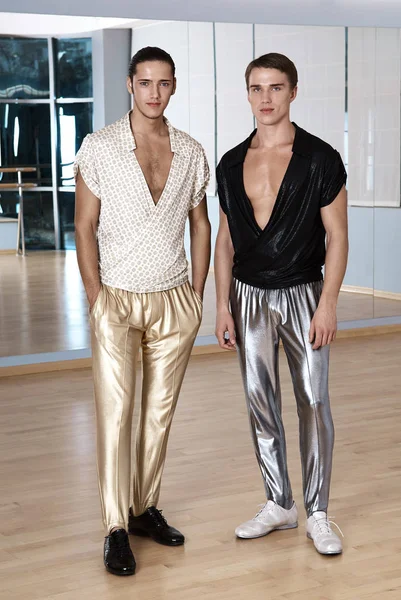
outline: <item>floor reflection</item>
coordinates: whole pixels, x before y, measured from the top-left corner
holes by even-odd
[[[12,255],[0,256],[0,317],[1,321],[0,356],[8,356],[88,348],[90,343],[87,303],[77,264],[75,250],[66,252],[32,252],[24,259]],[[371,295],[347,292],[343,292],[340,296],[338,311],[339,320],[345,321],[378,317],[401,315],[401,301],[382,298],[375,298]],[[204,302],[204,315],[199,336],[214,335],[215,307],[214,276],[210,273],[206,286]]]

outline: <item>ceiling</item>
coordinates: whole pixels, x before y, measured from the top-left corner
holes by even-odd
[[[144,21],[130,19],[97,17],[68,16],[48,15],[17,13],[0,13],[0,35],[13,35],[22,36],[26,35],[53,36],[75,34],[116,27],[123,28],[136,26]]]
[[[129,19],[147,19],[263,23],[311,25],[331,25],[401,27],[401,0],[112,0],[66,0],[57,3],[53,0],[13,0],[12,7],[15,12],[28,13],[72,15]],[[10,0],[0,0],[0,11],[8,12],[10,8]],[[1,15],[0,17],[0,33],[2,33]]]

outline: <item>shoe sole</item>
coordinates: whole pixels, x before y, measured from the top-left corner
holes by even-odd
[[[255,539],[266,536],[274,531],[282,530],[293,529],[298,527],[298,523],[294,523],[294,524],[279,526],[281,527],[276,527],[268,531],[268,532],[257,535],[249,536],[242,536],[238,534],[235,535],[240,539]]]
[[[150,538],[157,543],[167,546],[175,547],[183,545],[186,541],[172,542],[164,542],[154,538],[150,534],[143,530],[137,529],[129,529],[128,533],[131,535],[135,535],[141,537],[146,537]]]
[[[329,555],[333,556],[334,555],[338,555],[342,554],[343,550],[342,549],[338,551],[330,552],[322,552],[317,549],[315,545],[315,548],[319,554],[324,555]],[[313,542],[313,539],[309,533],[307,533],[307,538]]]
[[[110,573],[117,576],[128,576],[135,575],[136,569],[130,572],[121,572],[113,569],[109,567],[105,566],[106,570]]]

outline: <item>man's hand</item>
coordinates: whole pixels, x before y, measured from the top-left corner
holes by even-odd
[[[334,307],[319,306],[316,311],[312,320],[309,335],[309,341],[314,345],[311,347],[315,350],[326,345],[331,343],[335,339],[336,335],[337,327],[336,308]]]
[[[94,290],[87,293],[87,297],[89,305],[89,311],[91,311],[96,301],[101,289],[101,285],[99,285],[97,289]]]
[[[192,287],[196,295],[198,295],[202,302],[203,302],[204,290],[204,288],[201,289],[203,290],[200,290],[196,287],[193,284]]]
[[[233,319],[231,314],[228,309],[224,309],[217,312],[216,324],[215,336],[216,335],[219,345],[222,349],[235,350],[236,345],[235,328]],[[227,331],[229,335],[229,339],[224,338]]]

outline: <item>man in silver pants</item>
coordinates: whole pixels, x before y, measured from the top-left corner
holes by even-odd
[[[217,168],[218,191],[221,208],[215,256],[217,303],[216,335],[222,348],[238,350],[255,450],[266,488],[267,502],[254,518],[238,526],[235,534],[242,539],[260,537],[272,531],[297,527],[298,518],[287,470],[286,445],[281,413],[281,400],[278,367],[278,348],[281,339],[288,360],[296,398],[299,421],[304,500],[307,516],[306,531],[319,553],[338,554],[342,552],[342,541],[333,531],[327,515],[334,437],[328,390],[329,346],[337,334],[336,305],[346,266],[348,249],[347,224],[346,172],[339,153],[328,144],[290,121],[290,106],[297,94],[298,74],[295,66],[285,55],[270,53],[252,61],[245,72],[248,97],[258,127],[250,137],[224,155]],[[322,265],[326,267],[323,281]]]

